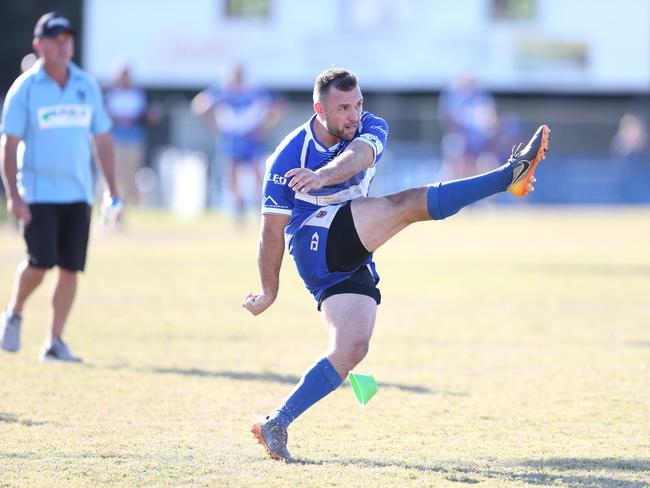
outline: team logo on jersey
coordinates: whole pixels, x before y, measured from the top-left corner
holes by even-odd
[[[312,236],[310,244],[310,250],[312,251],[316,251],[318,250],[319,236],[317,232],[314,232],[314,233]]]
[[[279,206],[279,205],[269,194],[264,200],[264,205],[268,207],[269,203],[274,206]]]
[[[90,127],[92,115],[92,108],[88,105],[55,105],[38,108],[37,112],[38,125],[40,129],[64,128],[71,127]]]
[[[266,179],[268,181],[278,185],[284,185],[287,183],[287,179],[284,177],[280,175],[276,174],[271,174],[269,173]]]
[[[321,218],[327,215],[327,211],[323,210],[321,210],[317,213],[316,218]]]
[[[77,92],[77,96],[80,101],[85,101],[86,94],[85,93],[83,90],[78,90]]]

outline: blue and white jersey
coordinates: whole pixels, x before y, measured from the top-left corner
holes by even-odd
[[[48,76],[39,60],[33,67],[21,75],[12,85],[5,100],[0,127],[0,132],[22,139],[18,153],[18,189],[23,199],[28,203],[67,203],[81,201],[93,203],[93,181],[91,163],[91,145],[90,136],[108,132],[111,127],[111,121],[104,107],[101,90],[93,78],[73,63],[69,63],[69,77],[63,89]]]
[[[208,89],[215,109],[215,118],[220,136],[220,149],[232,159],[247,161],[261,158],[264,150],[262,127],[267,119],[273,103],[273,98],[269,92],[261,89],[250,87],[244,87],[240,89],[227,89],[221,90],[216,85]]]
[[[373,149],[374,155],[373,165],[343,182],[335,185],[327,186],[305,193],[297,193],[288,187],[287,180],[284,176],[290,169],[303,167],[314,171],[322,167],[344,151],[352,141],[341,141],[329,148],[323,145],[316,137],[313,130],[316,114],[306,123],[295,130],[286,137],[267,160],[266,173],[263,191],[262,214],[282,214],[291,216],[287,229],[288,236],[293,235],[293,231],[308,216],[321,207],[344,202],[355,198],[367,196],[370,185],[375,173],[375,164],[382,157],[388,134],[388,125],[384,120],[368,112],[363,112],[354,140],[364,141]]]
[[[345,150],[351,141],[341,141],[328,149],[316,137],[313,131],[315,115],[306,123],[289,134],[268,159],[263,194],[262,213],[288,215],[290,219],[285,229],[285,234],[289,251],[295,262],[297,269],[307,288],[317,301],[328,288],[349,278],[355,270],[344,272],[332,271],[327,267],[326,244],[331,223],[344,202],[367,195],[371,181],[375,173],[375,163],[381,159],[388,135],[388,127],[385,121],[367,112],[363,112],[354,140],[364,141],[374,150],[374,160],[372,166],[343,182],[306,193],[296,193],[288,187],[285,175],[290,169],[304,167],[314,171],[324,166]],[[380,280],[370,255],[362,265],[368,267],[376,282]]]

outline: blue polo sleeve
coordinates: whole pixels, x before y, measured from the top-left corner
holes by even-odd
[[[27,88],[26,86],[29,81],[24,82],[19,78],[11,87],[7,94],[3,107],[2,118],[0,124],[0,132],[23,139],[27,131],[28,119],[27,94]]]
[[[93,112],[90,130],[95,135],[101,134],[109,131],[112,126],[112,121],[105,108],[104,101],[100,87],[95,80],[89,77],[88,80],[92,94],[93,104]]]

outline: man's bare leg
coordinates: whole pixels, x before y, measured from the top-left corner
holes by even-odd
[[[324,316],[330,335],[330,349],[327,356],[341,378],[345,379],[350,371],[363,360],[369,349],[369,343],[373,332],[376,315],[377,303],[373,298],[364,295],[354,294],[339,294],[327,298],[322,304]]]
[[[53,339],[61,339],[64,327],[76,295],[77,285],[77,272],[59,268],[57,279],[52,290],[51,299],[50,328],[50,341]]]
[[[369,197],[356,199],[351,202],[351,211],[357,232],[362,243],[367,250],[373,252],[405,227],[418,221],[443,219],[456,213],[465,206],[492,195],[507,190],[518,196],[523,196],[533,190],[534,172],[537,165],[544,157],[549,141],[550,131],[547,126],[541,126],[526,147],[515,149],[509,162],[492,171],[473,177],[435,184],[425,187],[410,189],[382,197]]]
[[[24,260],[18,267],[15,278],[12,293],[6,310],[0,314],[0,348],[9,352],[16,352],[20,349],[21,343],[21,335],[22,313],[25,303],[28,298],[43,280],[46,270],[29,266],[28,260]]]
[[[24,306],[26,301],[41,283],[45,275],[47,270],[30,266],[27,260],[23,260],[18,267],[15,279],[12,294],[7,309],[10,313],[22,314]]]

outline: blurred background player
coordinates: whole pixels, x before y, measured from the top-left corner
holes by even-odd
[[[115,169],[117,182],[121,192],[123,202],[128,205],[136,205],[140,203],[140,198],[138,186],[136,182],[136,174],[146,163],[147,124],[157,120],[156,111],[150,108],[145,91],[133,84],[131,68],[127,65],[123,64],[117,67],[111,86],[106,90],[105,97],[106,110],[111,118],[113,126],[111,132],[114,143],[117,164]]]
[[[449,87],[441,92],[439,103],[439,119],[443,136],[441,145],[445,177],[455,179],[471,176],[491,165],[496,156],[494,144],[498,129],[498,119],[495,101],[490,94],[478,88],[475,78],[467,72],[454,79]]]
[[[0,127],[2,134],[3,181],[7,190],[7,209],[22,224],[28,257],[19,265],[9,301],[0,319],[0,348],[14,353],[20,349],[20,330],[25,302],[41,283],[47,271],[55,266],[59,268],[52,293],[49,334],[40,353],[41,360],[81,361],[62,340],[63,331],[77,292],[77,273],[84,270],[87,250],[93,193],[90,138],[93,138],[107,187],[104,209],[113,211],[120,207],[114,174],[114,151],[110,133],[111,121],[105,110],[99,86],[90,75],[71,62],[74,49],[74,31],[68,19],[56,12],[50,12],[39,18],[34,31],[33,48],[40,59],[14,82],[5,100]],[[25,150],[18,151],[19,143]]]
[[[279,106],[269,92],[248,85],[242,65],[235,65],[229,70],[224,86],[214,85],[199,93],[193,100],[191,105],[194,113],[204,118],[210,126],[218,133],[217,150],[226,164],[230,190],[233,202],[236,221],[242,223],[245,214],[247,198],[254,197],[252,201],[257,201],[261,190],[263,170],[261,160],[265,150],[265,138],[271,129],[277,125],[279,118]],[[220,173],[218,164],[212,163],[210,172],[209,197],[211,206],[216,203]],[[255,189],[252,195],[243,188],[246,177],[253,177],[255,184]]]

